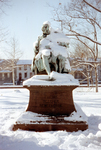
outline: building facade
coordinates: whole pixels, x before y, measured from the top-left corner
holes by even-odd
[[[14,76],[15,80],[15,84],[22,84],[23,81],[33,76],[34,74],[31,70],[31,68],[32,60],[17,60],[19,61],[14,61],[16,62],[14,68],[14,74],[15,74]],[[9,60],[1,59],[0,62],[0,85],[4,85],[8,84],[9,85],[13,84],[12,78],[13,74],[12,73],[11,60]]]
[[[27,79],[28,79],[34,75],[34,74],[31,70],[31,68],[32,60],[18,60],[16,64],[16,80],[17,84],[21,84],[21,82],[22,82]]]
[[[28,79],[34,75],[34,74],[31,70],[31,68],[32,60],[18,60],[17,62],[16,60],[15,69],[15,84],[22,84],[23,81],[27,79]],[[9,61],[7,60],[2,59],[1,61],[0,59],[0,85],[7,84],[13,84],[12,77],[12,68],[10,68],[11,63],[11,61],[9,66],[8,63],[10,60]],[[74,77],[74,78],[78,79],[81,83],[82,84],[87,83],[87,79],[85,80],[86,77],[81,73],[84,72],[87,76],[87,70],[84,66],[80,66],[77,68],[75,68],[76,63],[72,63],[77,61],[73,58],[70,58],[70,65],[75,67],[71,69],[73,70],[72,71],[71,73]],[[101,60],[99,57],[98,62],[99,62],[98,69],[98,83],[101,83]],[[89,80],[89,82],[94,84],[95,82],[95,73],[94,69],[90,72],[88,72],[91,77]],[[90,68],[89,69],[90,71]]]
[[[12,83],[12,69],[8,67],[10,65],[8,65],[10,61],[11,60],[0,59],[0,85],[2,85],[6,83]]]

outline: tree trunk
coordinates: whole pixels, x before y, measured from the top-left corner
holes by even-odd
[[[89,76],[87,72],[87,85],[89,88]]]
[[[13,85],[15,85],[15,79],[14,68],[12,69],[12,73]]]
[[[98,92],[98,69],[99,68],[95,67],[95,78],[96,88],[96,92]]]
[[[87,84],[89,88],[89,66],[87,66]]]

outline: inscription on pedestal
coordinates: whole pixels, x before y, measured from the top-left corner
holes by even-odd
[[[51,108],[56,107],[62,107],[62,104],[57,104],[53,103],[55,104],[40,104],[41,107],[46,107],[44,108],[49,107],[53,107]]]
[[[30,97],[29,104],[27,110],[28,111],[30,111],[42,114],[51,115],[65,115],[69,116],[71,113],[71,112],[75,111],[75,109],[72,96],[72,90],[77,87],[75,86],[35,86],[31,87],[28,87],[28,88],[30,92]]]

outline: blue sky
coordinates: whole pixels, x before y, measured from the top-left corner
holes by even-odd
[[[57,24],[50,18],[52,18],[51,11],[52,9],[46,5],[48,3],[51,5],[56,6],[60,3],[67,1],[65,0],[11,0],[10,2],[10,6],[8,7],[6,6],[3,8],[6,14],[7,15],[3,14],[1,19],[2,23],[2,24],[9,32],[7,39],[8,40],[12,37],[16,37],[14,38],[18,39],[20,51],[21,49],[23,52],[23,56],[19,59],[32,59],[33,57],[33,42],[35,42],[36,41],[38,36],[42,34],[41,28],[44,21],[50,21],[53,28],[56,28],[60,26],[60,22],[59,24]],[[0,58],[5,58],[7,57],[3,54],[4,48],[4,44],[2,44],[2,46],[0,50]]]

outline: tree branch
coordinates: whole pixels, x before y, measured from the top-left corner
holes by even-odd
[[[99,9],[98,9],[89,3],[85,0],[82,1],[84,2],[91,7],[97,11],[101,13],[101,10]]]
[[[75,34],[66,34],[66,36],[80,36],[86,38],[94,43],[99,44],[97,45],[101,45],[101,43],[96,41],[85,35],[80,34],[76,32]],[[71,32],[72,32],[72,31],[71,30]]]
[[[94,22],[101,30],[101,27],[99,23],[93,18],[91,18],[87,16],[85,17],[84,15],[83,17],[78,15],[79,16],[73,16],[69,15],[70,17],[76,19],[80,19],[87,20],[88,23],[90,23],[90,21]]]
[[[85,43],[77,37],[77,39],[87,47],[92,53],[95,59],[95,54],[91,48]]]
[[[93,67],[94,69],[95,66],[90,63],[84,62],[85,63],[80,63],[74,66],[71,66],[71,68],[73,68],[77,67],[81,65],[89,65]]]

